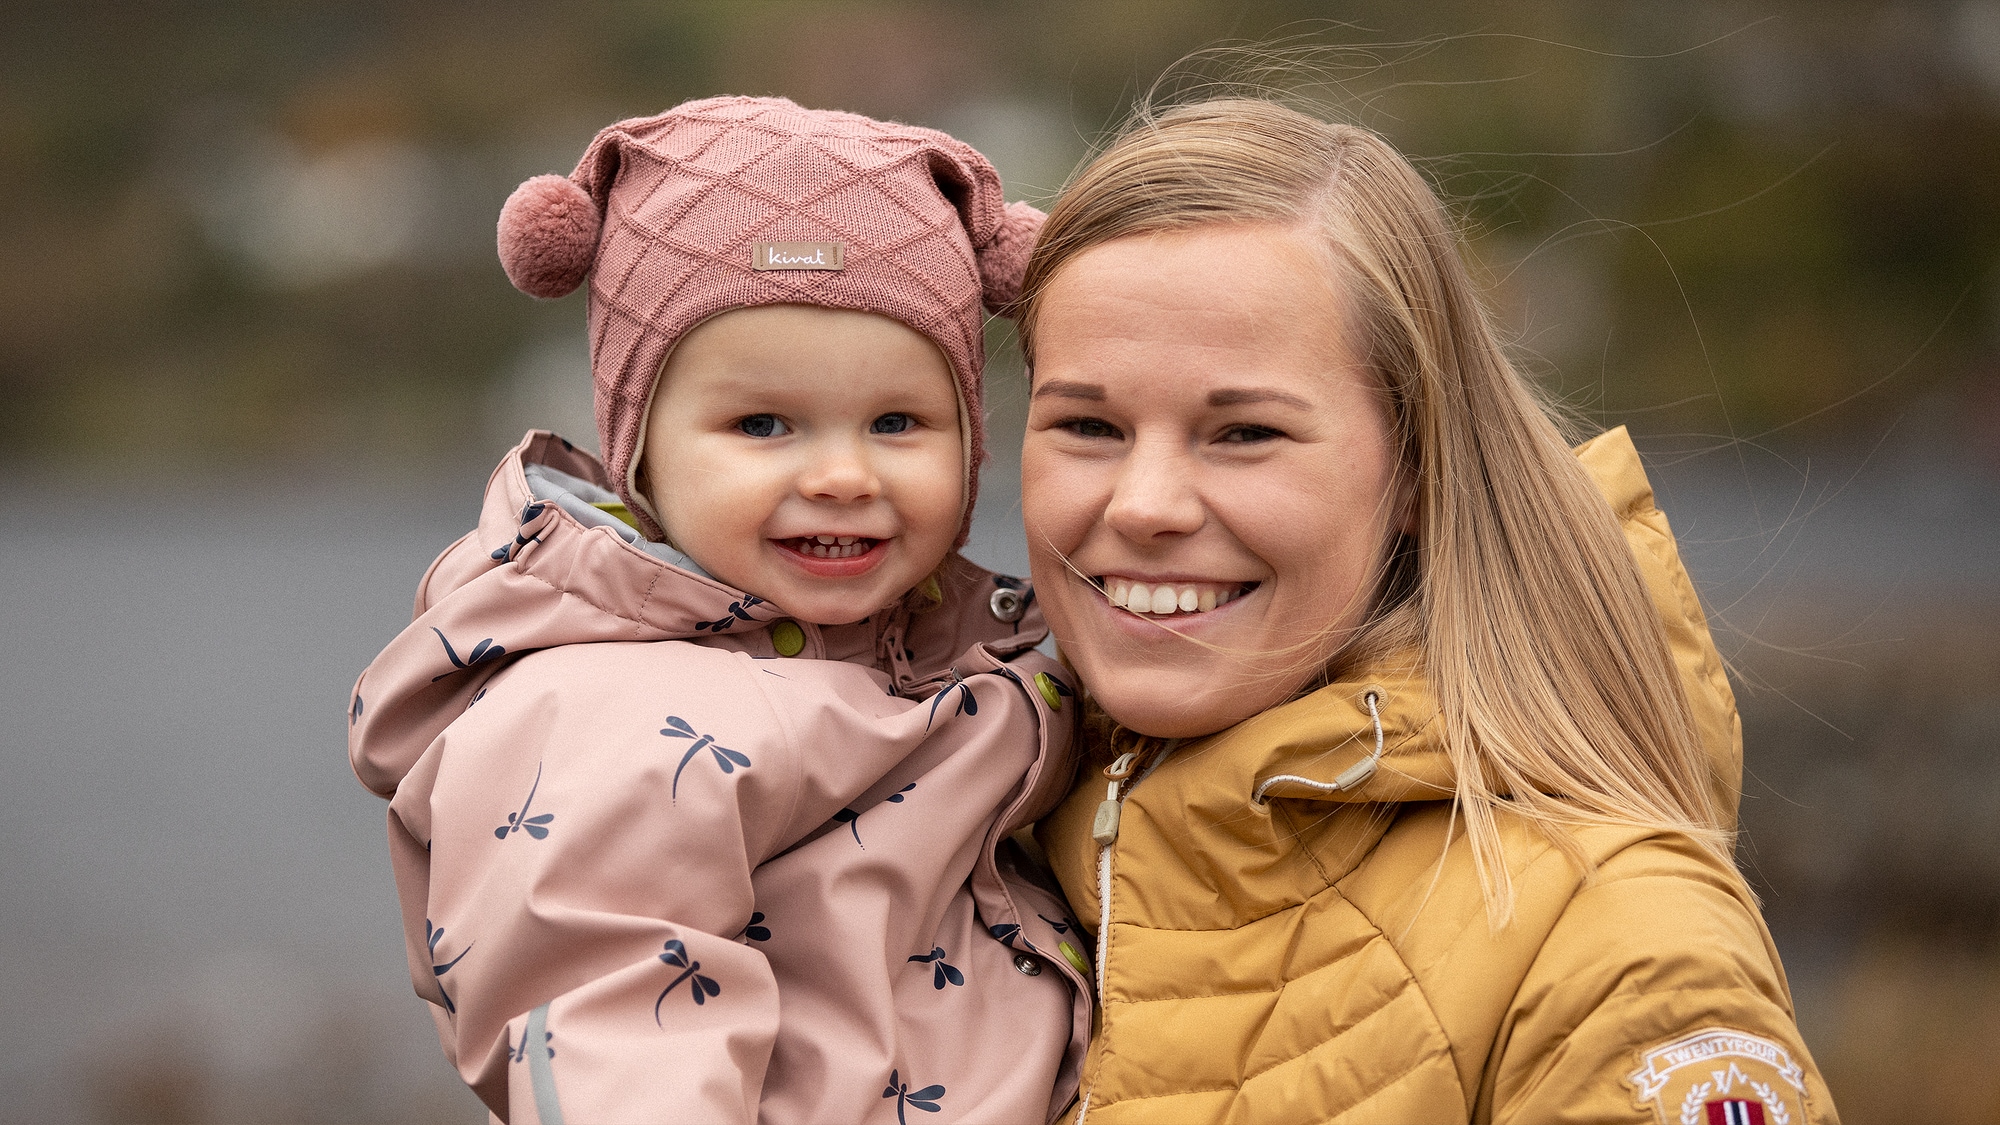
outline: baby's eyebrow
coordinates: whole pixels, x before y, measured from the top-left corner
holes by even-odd
[[[1055,396],[1092,401],[1103,401],[1107,398],[1103,386],[1068,380],[1052,380],[1043,384],[1034,391],[1033,397]]]

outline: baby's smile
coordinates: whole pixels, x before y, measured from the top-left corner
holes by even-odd
[[[880,540],[873,538],[844,535],[819,534],[775,540],[784,548],[800,554],[823,559],[842,559],[858,557],[873,549]]]

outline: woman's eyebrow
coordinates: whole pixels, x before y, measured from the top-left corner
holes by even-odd
[[[1103,386],[1067,380],[1052,380],[1034,390],[1033,397],[1055,396],[1092,401],[1103,401],[1107,398]]]
[[[1209,406],[1216,407],[1263,403],[1279,403],[1310,411],[1314,406],[1307,400],[1291,393],[1269,388],[1222,388],[1210,393],[1207,400]]]

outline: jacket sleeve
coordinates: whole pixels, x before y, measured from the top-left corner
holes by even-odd
[[[1817,1125],[1838,1122],[1831,1098],[1798,1032],[1779,957],[1741,879],[1683,839],[1655,837],[1609,858],[1573,897],[1537,955],[1505,1018],[1483,1096],[1494,1122],[1619,1122],[1702,1125],[1712,1121],[1763,1121],[1771,1125]]]
[[[783,816],[745,817],[746,808],[789,810],[797,801],[778,720],[749,693],[703,691],[700,711],[667,702],[661,692],[604,686],[636,682],[616,661],[635,646],[588,644],[534,654],[495,678],[431,746],[391,803],[391,833],[418,991],[434,1003],[447,1056],[502,1121],[753,1121],[778,1024],[778,996],[770,967],[755,945],[751,868],[780,845]]]

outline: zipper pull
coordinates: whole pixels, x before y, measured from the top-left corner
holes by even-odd
[[[1121,755],[1103,771],[1108,780],[1107,797],[1097,808],[1092,825],[1092,839],[1101,847],[1109,846],[1116,838],[1118,833],[1121,807],[1118,795],[1119,783],[1130,774],[1136,754],[1126,753]]]

